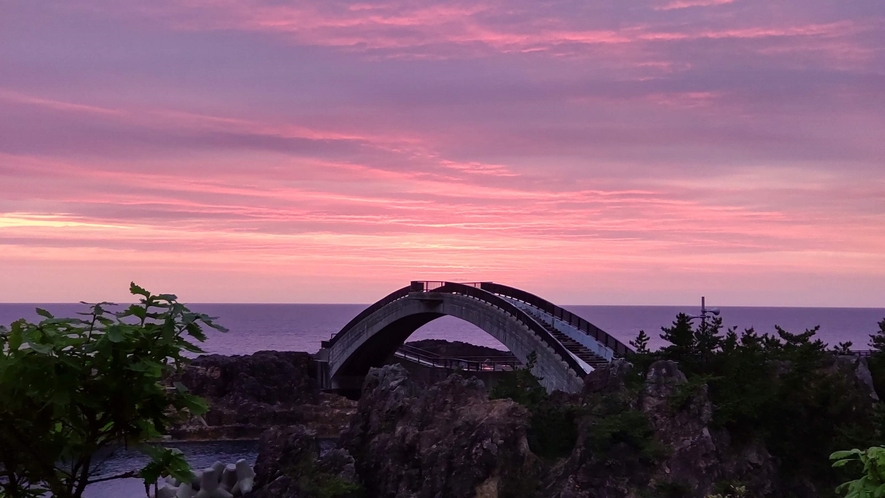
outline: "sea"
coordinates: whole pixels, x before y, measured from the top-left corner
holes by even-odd
[[[313,353],[319,349],[321,341],[327,340],[368,305],[358,304],[188,304],[191,309],[217,318],[216,322],[230,329],[226,334],[207,329],[208,340],[201,346],[206,352],[225,355],[248,354],[261,350],[302,351]],[[831,345],[852,341],[852,349],[868,349],[869,336],[878,330],[878,322],[885,319],[885,308],[810,308],[788,307],[720,307],[724,327],[754,328],[757,333],[775,333],[775,325],[794,333],[819,326],[818,338]],[[665,345],[659,336],[662,327],[670,325],[678,313],[699,315],[699,306],[611,306],[577,305],[565,307],[625,343],[644,330],[651,338],[652,348]],[[506,350],[505,346],[472,324],[450,317],[442,317],[417,330],[408,340],[437,339],[466,342]],[[40,320],[34,309],[42,308],[59,317],[74,316],[89,309],[83,304],[0,304],[0,325],[8,326],[12,321],[22,318],[32,321]]]
[[[207,340],[202,346],[206,353],[230,355],[249,354],[261,350],[317,352],[322,341],[329,338],[367,306],[358,304],[210,304],[189,304],[191,309],[217,318],[217,322],[230,330],[225,333],[207,330]],[[879,329],[878,322],[885,320],[885,308],[720,307],[721,315],[725,327],[753,328],[759,333],[775,333],[775,325],[793,333],[819,326],[818,337],[830,345],[851,341],[853,349],[868,349],[869,337]],[[650,335],[652,348],[664,345],[659,336],[661,328],[672,323],[678,313],[699,314],[698,306],[609,306],[578,305],[565,307],[570,311],[584,318],[623,342],[631,340],[642,330]],[[255,442],[188,442],[177,444],[195,469],[205,468],[217,460],[227,464],[242,458],[253,464],[257,454]],[[428,324],[415,332],[408,340],[441,339],[466,342],[506,350],[503,345],[472,324],[450,317],[443,317]],[[32,321],[39,320],[34,308],[40,307],[59,317],[68,317],[87,310],[83,304],[0,304],[0,325],[8,326],[12,321],[22,318]],[[137,479],[128,479],[91,485],[84,494],[88,498],[135,497],[144,496],[143,486]],[[144,466],[144,458],[137,453],[121,449],[108,458],[102,470],[107,475]]]

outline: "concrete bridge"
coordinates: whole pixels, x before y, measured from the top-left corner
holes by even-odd
[[[316,357],[319,368],[319,381],[322,388],[342,390],[358,389],[370,367],[379,366],[400,348],[411,334],[426,323],[443,316],[453,316],[473,324],[501,342],[524,364],[533,351],[538,357],[533,372],[548,391],[557,390],[572,392],[580,391],[583,377],[593,369],[631,352],[628,347],[597,327],[580,317],[539,297],[522,290],[490,282],[468,283],[416,281],[394,292],[364,310],[328,341],[324,341]]]

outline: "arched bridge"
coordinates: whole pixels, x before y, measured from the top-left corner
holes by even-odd
[[[594,368],[625,355],[630,349],[607,333],[580,317],[539,297],[522,290],[491,282],[469,283],[417,281],[392,293],[364,310],[328,341],[324,341],[318,356],[320,386],[327,389],[358,389],[370,367],[379,366],[398,349],[413,332],[430,321],[446,315],[459,318],[475,325],[505,345],[524,364],[533,351],[538,358],[533,371],[547,389],[574,392],[580,390],[583,377]]]

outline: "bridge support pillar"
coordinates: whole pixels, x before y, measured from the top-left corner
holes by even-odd
[[[316,368],[316,376],[319,389],[324,390],[331,389],[331,377],[329,359],[329,350],[324,347],[319,350],[313,357]]]

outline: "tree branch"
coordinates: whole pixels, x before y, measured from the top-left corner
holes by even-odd
[[[113,480],[127,478],[135,478],[139,477],[139,471],[134,470],[111,476],[104,477],[96,479],[91,479],[87,481],[87,484],[91,484]]]

